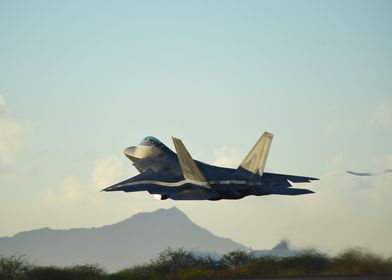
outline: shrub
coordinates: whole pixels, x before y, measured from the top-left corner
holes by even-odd
[[[50,280],[54,279],[59,280],[96,280],[105,279],[106,275],[105,271],[98,265],[94,264],[86,264],[84,265],[79,265],[68,267],[63,268],[54,266],[37,266],[32,268],[26,272],[26,278],[30,280]]]
[[[186,251],[182,248],[175,250],[170,248],[166,248],[162,253],[160,253],[157,259],[151,262],[151,268],[156,272],[162,275],[166,275],[177,270],[189,268],[193,267],[197,267],[199,264],[197,258],[191,253]]]
[[[335,257],[330,257],[313,249],[305,250],[296,255],[288,257],[274,257],[270,256],[256,257],[243,251],[235,251],[227,253],[219,259],[208,256],[197,256],[181,248],[176,250],[167,247],[156,259],[145,265],[139,265],[113,273],[109,274],[97,264],[88,264],[65,267],[47,266],[35,266],[28,263],[22,255],[15,255],[10,257],[0,256],[0,280],[44,280],[48,279],[55,280],[156,280],[160,279],[173,280],[198,279],[206,278],[217,279],[257,277],[270,276],[295,276],[337,274],[354,274],[358,275],[371,274],[392,274],[392,258],[386,259],[374,254],[358,249],[351,249],[343,252]]]
[[[340,274],[367,274],[392,273],[392,263],[389,261],[381,257],[371,253],[363,251],[362,249],[357,248],[355,249],[350,249],[343,252],[334,258],[333,257],[332,263],[330,269],[331,273]]]
[[[243,265],[248,262],[252,259],[252,255],[243,251],[239,250],[235,251],[233,251],[226,254],[221,258],[221,261],[224,267],[231,268],[235,268]]]
[[[29,270],[31,265],[28,263],[23,255],[15,255],[11,256],[0,256],[0,279],[2,280],[6,280],[10,279],[11,280],[21,279],[23,278],[25,273]]]
[[[118,272],[114,273],[109,276],[109,279],[114,280],[129,280],[127,279],[136,280],[155,280],[162,279],[162,277],[159,277],[159,274],[153,270],[150,266],[151,265],[139,265],[131,268],[122,270]]]

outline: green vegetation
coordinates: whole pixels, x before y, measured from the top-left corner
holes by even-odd
[[[343,252],[334,257],[330,257],[316,250],[305,250],[294,256],[280,258],[267,256],[257,257],[250,253],[239,251],[230,252],[217,259],[210,256],[197,256],[190,252],[180,249],[174,250],[169,248],[160,253],[158,257],[147,264],[135,266],[110,274],[97,264],[78,265],[69,267],[39,266],[31,264],[22,256],[17,255],[9,257],[0,256],[0,280],[44,280],[48,279],[55,280],[119,280],[192,279],[211,278],[218,279],[244,277],[326,275],[347,275],[392,274],[392,258],[387,259],[358,249],[351,249]]]

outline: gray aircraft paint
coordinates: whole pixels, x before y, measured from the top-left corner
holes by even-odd
[[[133,163],[140,172],[140,174],[124,181],[104,189],[103,191],[121,191],[128,192],[145,191],[163,200],[169,198],[175,200],[206,200],[239,199],[252,194],[257,196],[274,194],[283,195],[297,195],[313,193],[313,191],[306,189],[293,188],[290,182],[297,183],[319,180],[316,178],[264,172],[266,162],[273,136],[271,133],[265,132],[260,138],[241,164],[238,169],[227,168],[210,165],[193,159],[180,139],[172,137],[177,154],[176,154],[156,138],[149,136],[144,138],[138,146],[125,148],[124,153]]]

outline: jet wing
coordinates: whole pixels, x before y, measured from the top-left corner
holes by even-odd
[[[144,172],[133,177],[113,185],[102,190],[103,191],[122,191],[131,192],[144,191],[148,191],[148,186],[150,186],[150,182],[154,182],[158,181],[163,182],[172,183],[177,181],[176,178],[159,174],[151,170],[148,170]]]

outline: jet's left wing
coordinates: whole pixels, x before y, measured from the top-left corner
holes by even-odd
[[[175,178],[170,178],[167,176],[163,176],[160,174],[158,174],[152,170],[148,170],[144,172],[137,175],[133,177],[118,183],[104,189],[101,191],[123,191],[127,192],[148,191],[150,186],[152,182],[153,183],[159,182],[163,182],[162,184],[168,183],[169,184],[176,182]]]

